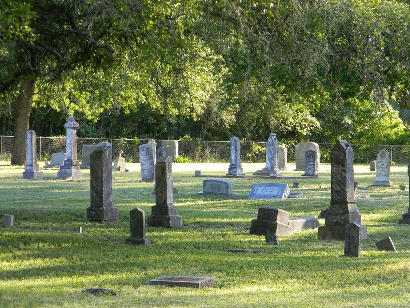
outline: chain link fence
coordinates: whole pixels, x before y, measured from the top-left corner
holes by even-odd
[[[230,146],[229,141],[210,141],[188,140],[180,140],[178,143],[178,153],[179,157],[176,162],[229,162],[230,152]],[[410,145],[374,145],[356,144],[352,146],[354,150],[355,159],[355,163],[368,163],[376,158],[379,151],[385,148],[390,152],[392,165],[406,165],[410,160]],[[123,155],[128,162],[139,162],[139,145],[146,143],[149,140],[134,138],[135,139],[83,138],[77,138],[78,159],[81,160],[82,149],[83,145],[90,144],[97,144],[104,141],[112,144],[114,158],[122,149]],[[37,149],[38,160],[45,161],[50,160],[53,154],[59,152],[65,152],[65,136],[58,137],[37,137]],[[243,162],[257,162],[261,163],[265,162],[265,154],[266,142],[241,141],[241,157]],[[0,160],[10,160],[13,144],[13,136],[0,136]],[[333,144],[329,143],[319,143],[321,159],[322,163],[330,163],[330,152]],[[295,162],[295,146],[287,146],[287,156],[288,162]]]

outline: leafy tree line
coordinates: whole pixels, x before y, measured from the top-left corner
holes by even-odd
[[[408,35],[409,7],[407,1],[309,0],[275,1],[199,1],[65,0],[15,1],[5,0],[0,5],[0,133],[13,133],[15,137],[12,164],[24,163],[24,139],[26,130],[33,127],[39,135],[64,134],[63,125],[68,114],[72,114],[81,122],[81,136],[177,138],[227,139],[233,135],[250,140],[265,140],[273,130],[287,144],[309,139],[319,142],[332,142],[341,137],[356,143],[409,143],[410,138],[405,110],[409,108],[409,39]]]

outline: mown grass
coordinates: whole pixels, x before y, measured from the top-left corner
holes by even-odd
[[[137,165],[131,165],[129,173],[116,173],[113,185],[113,200],[119,211],[120,222],[115,226],[86,222],[86,209],[89,205],[89,171],[83,171],[83,181],[75,182],[53,180],[57,170],[44,170],[44,180],[38,181],[22,180],[21,168],[0,165],[0,215],[7,213],[15,215],[15,224],[11,229],[0,227],[0,307],[214,307],[339,306],[343,307],[364,306],[410,307],[410,226],[397,224],[408,205],[408,191],[399,190],[399,184],[408,184],[406,167],[393,167],[391,179],[394,186],[387,188],[371,188],[357,193],[370,195],[370,199],[357,199],[362,216],[362,223],[368,227],[368,239],[362,242],[362,256],[357,259],[343,257],[343,242],[321,241],[317,240],[317,230],[308,230],[280,240],[279,246],[266,246],[262,237],[248,235],[250,220],[256,217],[258,208],[263,205],[277,207],[290,212],[290,216],[315,215],[330,205],[330,167],[325,165],[318,179],[282,180],[276,182],[289,183],[299,180],[301,188],[293,190],[304,192],[304,199],[252,201],[246,200],[252,184],[267,181],[260,179],[232,179],[234,192],[239,195],[238,199],[197,195],[204,179],[192,177],[194,169],[202,169],[205,174],[224,175],[228,164],[198,165],[174,164],[174,186],[179,190],[174,199],[184,223],[183,229],[177,230],[148,227],[147,234],[154,245],[133,247],[123,242],[129,235],[129,210],[138,206],[150,216],[150,206],[154,205],[153,183],[141,183]],[[148,286],[149,280],[162,275],[213,276],[217,287],[202,290]],[[360,185],[370,185],[374,179],[374,173],[368,172],[368,166],[355,166],[356,178]],[[375,242],[390,235],[399,253],[376,251]],[[82,293],[83,289],[98,286],[113,289],[118,296],[94,296]],[[228,252],[232,248],[262,249],[265,253],[235,254]],[[250,173],[260,168],[260,164],[244,164],[245,172]],[[73,229],[83,226],[83,234],[76,233]],[[287,171],[286,175],[297,175],[302,172]]]

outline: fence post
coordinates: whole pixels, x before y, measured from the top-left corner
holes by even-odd
[[[41,155],[42,151],[42,138],[40,135],[39,140],[39,159],[41,162],[42,158],[42,153]]]

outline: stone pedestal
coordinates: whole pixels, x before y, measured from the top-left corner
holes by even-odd
[[[172,160],[169,156],[165,161],[159,162],[155,165],[155,185],[156,205],[152,207],[151,215],[148,219],[148,225],[153,226],[158,226],[172,228],[178,228],[182,227],[182,217],[177,214],[177,208],[173,204],[173,190],[172,167]]]
[[[151,182],[154,181],[155,172],[156,154],[156,144],[154,140],[150,139],[147,143],[139,146],[139,151],[141,171],[141,181]]]
[[[36,134],[34,130],[28,130],[26,133],[26,163],[24,169],[23,175],[23,179],[34,179],[34,180],[43,178],[43,173],[39,171],[39,164],[38,166],[37,161],[36,138]]]
[[[66,179],[70,177],[74,180],[80,180],[82,175],[80,170],[80,166],[77,157],[77,132],[79,125],[75,120],[73,116],[70,116],[64,126],[66,129],[66,150],[65,159],[63,165],[61,165],[59,170],[57,174],[57,179]]]
[[[230,140],[230,164],[228,170],[228,175],[234,176],[238,176],[243,175],[243,170],[241,165],[240,152],[240,141],[238,137],[232,137]]]
[[[279,175],[280,173],[278,162],[279,144],[275,134],[271,133],[266,144],[266,164],[265,168],[262,169],[255,172],[254,175],[263,175],[275,177]]]
[[[353,150],[348,142],[341,140],[336,143],[331,152],[331,202],[330,207],[326,210],[325,221],[325,226],[320,226],[318,230],[318,235],[319,239],[328,240],[345,240],[345,226],[351,223],[355,223],[360,226],[361,233],[363,240],[366,236],[366,229],[361,224],[361,216],[355,201],[354,186],[353,155]]]
[[[376,163],[376,178],[372,185],[373,186],[391,186],[390,177],[390,157],[389,153],[385,148],[378,153]]]
[[[143,244],[147,245],[151,244],[151,241],[145,237],[145,215],[144,211],[138,208],[137,208],[130,211],[130,231],[131,235],[130,238],[126,239],[126,242],[131,244],[138,245]]]
[[[258,211],[257,219],[252,220],[250,230],[250,234],[261,235],[273,234],[286,236],[291,234],[292,232],[291,228],[288,225],[289,213],[280,209],[267,207],[261,207]]]
[[[100,143],[96,149],[90,154],[90,189],[91,203],[89,208],[87,208],[87,220],[92,221],[114,223],[118,223],[118,217],[117,208],[112,206],[112,168],[111,164],[112,158],[112,154],[111,145],[108,143]]]
[[[410,224],[410,162],[408,165],[408,169],[409,185],[409,203],[408,212],[402,215],[403,219],[398,222],[401,224]]]

